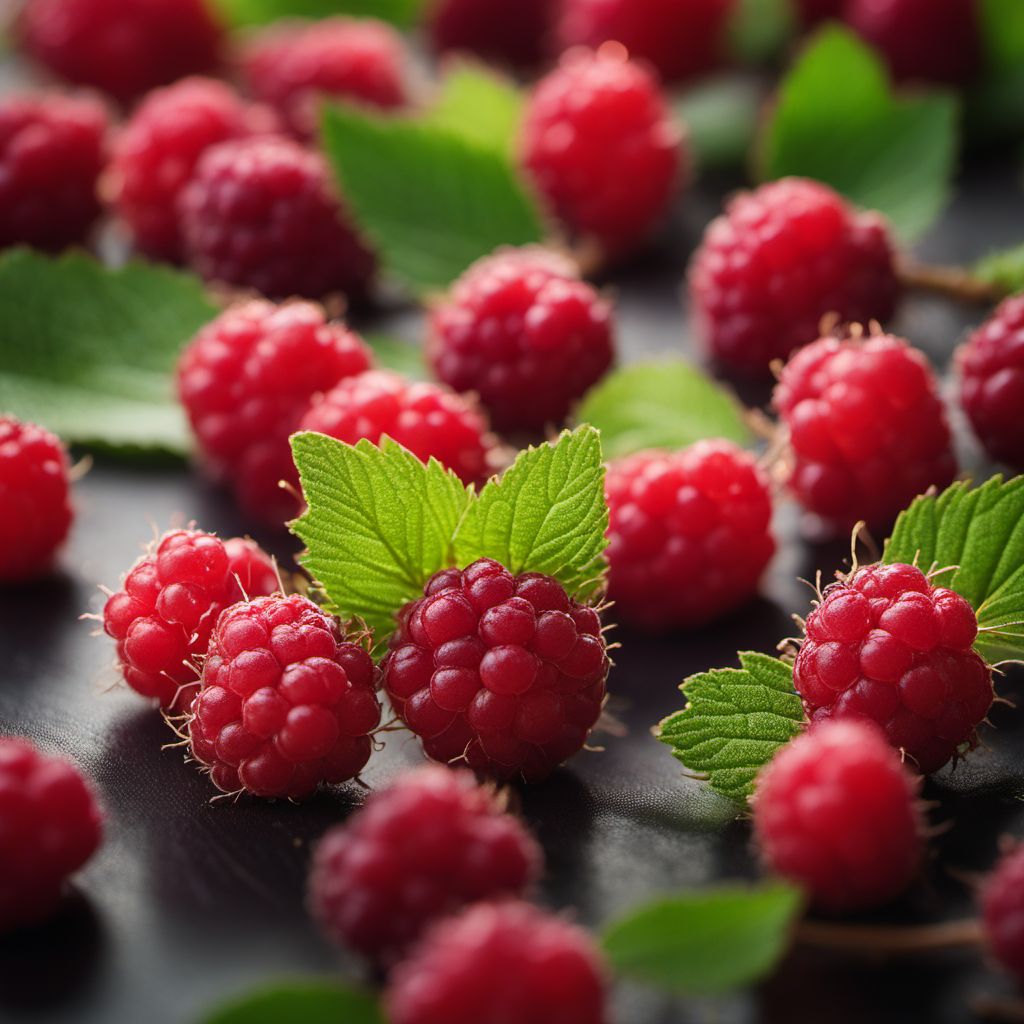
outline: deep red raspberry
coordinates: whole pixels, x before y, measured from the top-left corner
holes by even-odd
[[[548,39],[559,0],[433,0],[429,13],[429,28],[434,49],[439,53],[458,51],[471,53],[487,61],[506,65],[516,69],[530,70],[540,64],[546,55]]]
[[[193,702],[188,728],[191,755],[208,769],[214,785],[224,792],[246,791],[254,796],[300,798],[310,795],[321,783],[338,784],[356,777],[371,755],[370,734],[380,722],[380,705],[376,695],[377,673],[369,654],[359,645],[345,641],[336,621],[305,597],[275,595],[237,604],[222,612],[211,637],[202,672],[201,690]]]
[[[429,765],[401,777],[388,788],[371,795],[364,810],[327,833],[315,851],[309,886],[309,906],[329,936],[383,966],[395,964],[429,925],[476,901],[521,895],[538,879],[543,853],[523,825],[507,813],[494,790],[476,785],[471,774]]]
[[[1017,846],[1003,857],[987,880],[981,894],[984,928],[988,946],[1003,967],[1024,982],[1024,846]]]
[[[822,317],[835,313],[841,321],[884,321],[893,314],[899,289],[886,223],[879,214],[856,211],[826,185],[803,179],[787,178],[732,198],[724,213],[710,224],[690,267],[690,291],[698,329],[713,358],[742,372],[764,373],[774,359],[787,358],[793,350],[818,338]]]
[[[66,452],[58,438],[41,427],[20,421],[13,417],[0,415],[0,584],[17,582],[45,574],[51,568],[56,552],[65,539],[72,523],[73,511],[70,499],[69,468]]]
[[[576,49],[564,55],[558,67],[539,82],[528,103],[522,132],[522,159],[536,187],[555,213],[574,234],[596,240],[607,253],[620,254],[641,242],[664,216],[679,177],[683,140],[656,82],[643,67],[630,61],[622,48],[611,43],[596,53]]]
[[[991,670],[972,647],[978,630],[975,614],[968,602],[953,591],[932,585],[918,568],[901,564],[867,566],[827,588],[819,605],[806,619],[806,636],[794,666],[794,683],[811,721],[858,716],[879,723],[892,745],[905,751],[925,774],[934,772],[956,755],[963,746],[976,744],[976,728],[987,714],[993,699]]]
[[[390,1024],[507,1024],[514,1021],[535,1024],[608,1024],[606,969],[591,939],[582,929],[524,902],[479,903],[430,930],[412,956],[395,970],[385,1000]]]
[[[754,828],[764,860],[773,871],[799,884],[818,907],[833,912],[857,910],[883,904],[900,894],[916,874],[922,857],[922,814],[917,799],[918,784],[873,724],[858,720],[818,724],[781,749],[759,775],[753,800]]]
[[[102,613],[104,630],[117,641],[118,660],[126,682],[143,696],[156,699],[163,707],[186,708],[194,695],[196,676],[193,660],[205,654],[212,630],[222,610],[244,597],[273,593],[279,586],[273,561],[252,541],[234,538],[224,542],[212,535],[194,530],[172,530],[162,537],[152,552],[141,558],[127,574],[121,591],[110,596]]]
[[[554,578],[531,572],[515,577],[494,560],[481,559],[463,570],[441,570],[427,584],[424,597],[404,606],[384,664],[384,684],[396,714],[420,737],[427,755],[442,763],[464,762],[480,774],[502,779],[540,780],[582,748],[603,707],[609,663],[597,612],[570,599],[563,587]]]
[[[295,499],[279,486],[281,480],[298,483],[288,441],[315,395],[333,387],[343,379],[366,371],[373,359],[361,340],[341,323],[327,323],[322,308],[308,302],[291,302],[280,306],[257,299],[231,308],[202,329],[181,355],[178,368],[178,389],[209,470],[217,477],[231,484],[245,513],[276,526],[295,513]]]
[[[829,19],[837,19],[841,17],[844,4],[844,0],[796,0],[795,7],[801,23],[804,27],[809,27]]]
[[[761,575],[776,549],[771,530],[772,503],[769,483],[752,456],[726,440],[702,441],[678,453],[643,452],[609,463],[606,483],[610,520],[608,535],[609,596],[623,622],[649,629],[691,628],[707,623],[747,601],[755,592]]]
[[[447,301],[437,304],[432,313],[427,355],[440,379],[458,392],[476,391],[498,429],[536,429],[564,420],[571,407],[610,367],[614,354],[612,306],[589,285],[579,279],[572,264],[553,253],[531,247],[501,251],[472,265],[454,285]]]
[[[823,338],[797,353],[783,370],[773,400],[788,430],[795,461],[789,485],[804,507],[834,529],[846,529],[861,520],[880,528],[888,527],[900,511],[931,486],[944,487],[955,477],[956,467],[947,420],[934,375],[924,355],[902,339],[887,334],[863,338]]]
[[[57,908],[68,877],[85,864],[99,846],[101,838],[101,812],[91,787],[75,767],[65,760],[40,753],[26,740],[0,736],[0,928],[0,932],[45,920]]]
[[[324,157],[285,138],[254,138],[223,142],[204,152],[190,181],[179,196],[178,211],[186,256],[205,279],[256,290],[274,299],[300,295],[316,298],[341,290],[353,297],[363,297],[375,270],[375,259],[356,233],[334,189]]]

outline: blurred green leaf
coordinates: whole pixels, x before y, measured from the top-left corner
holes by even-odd
[[[287,1021],[296,1024],[384,1024],[383,1015],[375,999],[370,995],[332,981],[315,979],[307,981],[289,981],[270,986],[230,1001],[201,1018],[201,1024],[282,1024]]]
[[[739,75],[727,75],[707,79],[681,95],[673,104],[674,113],[686,128],[689,148],[698,167],[709,169],[741,167],[747,160],[756,136],[759,117],[764,98],[762,87],[756,80]]]
[[[426,0],[212,0],[228,24],[238,27],[271,23],[283,18],[310,18],[317,19],[340,15],[363,17],[372,17],[391,22],[402,27],[410,27],[418,21]]]
[[[797,26],[797,21],[791,0],[739,0],[734,8],[729,27],[729,41],[731,54],[744,64],[756,64],[768,62],[780,55],[789,41],[794,37]]]
[[[428,115],[428,121],[501,153],[512,153],[522,117],[524,98],[513,82],[485,66],[460,59],[448,67],[438,101]]]
[[[1024,3],[1019,0],[981,0],[980,11],[985,64],[981,79],[968,91],[965,124],[968,135],[975,141],[989,142],[1024,133]]]
[[[1024,291],[1024,243],[1009,249],[993,253],[980,260],[974,267],[972,272],[974,277],[1008,294],[1013,294]]]
[[[425,361],[422,346],[396,337],[370,334],[363,336],[363,340],[372,351],[378,364],[381,368],[393,370],[413,380],[424,380],[430,377]]]

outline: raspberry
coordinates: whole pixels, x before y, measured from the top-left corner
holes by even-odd
[[[949,429],[933,372],[923,354],[898,337],[878,335],[867,338],[823,338],[797,353],[782,371],[773,399],[788,430],[795,461],[789,486],[805,507],[835,529],[846,529],[860,519],[876,527],[887,527],[904,507],[933,485],[941,489],[951,482],[957,470]]]
[[[319,298],[338,290],[362,298],[374,273],[375,261],[350,224],[345,211],[333,189],[327,164],[321,155],[284,138],[253,138],[223,142],[207,150],[199,161],[194,176],[178,197],[178,211],[186,255],[200,274],[208,280],[257,290],[274,299],[297,295]]]
[[[819,908],[835,912],[858,910],[883,904],[900,894],[916,874],[922,857],[922,819],[917,797],[918,785],[874,726],[864,721],[836,721],[817,725],[782,748],[759,775],[753,800],[753,825],[764,860],[773,871],[799,884]]]
[[[213,475],[231,483],[244,510],[252,516],[276,525],[295,513],[295,499],[279,487],[280,481],[298,482],[288,443],[315,394],[330,389],[343,379],[369,369],[372,357],[359,338],[341,324],[326,322],[322,308],[307,302],[293,302],[278,306],[259,299],[230,308],[201,330],[184,351],[178,365],[178,389],[204,457]]]
[[[154,551],[141,558],[127,574],[121,591],[110,596],[103,611],[103,628],[117,643],[118,660],[126,682],[141,695],[158,700],[162,707],[186,708],[194,694],[196,674],[192,661],[205,654],[212,630],[221,611],[244,596],[271,594],[279,587],[274,563],[254,542],[237,538],[223,542],[213,535],[193,530],[173,530],[162,536]]]
[[[429,30],[434,49],[439,53],[462,51],[471,53],[487,61],[506,65],[516,69],[530,70],[541,64],[546,55],[548,38],[559,0],[435,0],[430,10]]]
[[[701,441],[678,453],[647,451],[614,461],[608,467],[606,486],[610,517],[608,536],[609,594],[623,622],[655,630],[702,625],[741,605],[755,593],[760,576],[776,550],[771,530],[772,501],[768,481],[751,456],[726,440]]]
[[[385,1000],[390,1024],[506,1024],[513,1021],[535,1024],[608,1024],[605,968],[591,938],[581,929],[524,902],[479,903],[431,929],[413,955],[395,970]]]
[[[805,27],[810,27],[826,20],[840,18],[842,13],[844,0],[796,0],[795,7],[801,24]]]
[[[338,784],[356,777],[371,755],[371,733],[380,721],[380,706],[376,693],[377,672],[369,655],[361,646],[344,640],[336,622],[305,597],[275,595],[237,604],[222,612],[211,637],[202,672],[201,690],[193,701],[188,727],[191,755],[208,769],[214,785],[224,792],[246,791],[254,796],[300,798],[310,795],[320,783]]]
[[[458,392],[476,391],[497,428],[539,429],[564,419],[573,403],[606,373],[614,358],[612,305],[578,277],[572,264],[553,253],[529,247],[500,251],[475,263],[456,281],[446,302],[439,303],[432,313],[427,355],[440,379]]]
[[[572,601],[556,579],[533,572],[514,576],[494,560],[480,559],[464,570],[442,570],[427,583],[423,597],[404,606],[383,667],[385,687],[396,714],[422,739],[426,754],[441,763],[465,762],[481,775],[539,781],[582,747],[602,710],[609,665],[597,611]]]
[[[471,903],[506,896],[519,896],[538,879],[542,860],[542,851],[520,822],[503,811],[502,803],[492,790],[475,785],[471,774],[429,765],[401,777],[388,788],[371,796],[364,810],[326,834],[315,852],[309,886],[309,901],[312,912],[331,938],[356,950],[380,964],[391,965],[398,961],[429,925]]]
[[[1024,846],[1018,846],[1003,857],[984,885],[981,896],[984,930],[989,948],[1001,964],[1020,980],[1024,980]]]
[[[643,67],[628,60],[625,50],[610,43],[596,53],[576,49],[564,55],[558,67],[539,82],[528,104],[523,129],[522,156],[536,187],[555,213],[576,234],[597,240],[606,252],[618,255],[639,243],[662,220],[673,195],[681,164],[681,137],[655,81]]]
[[[711,354],[722,363],[744,372],[763,373],[774,359],[788,357],[793,350],[814,340],[820,333],[819,324],[826,314],[836,314],[841,321],[884,321],[893,314],[899,289],[886,223],[879,214],[857,212],[827,186],[806,179],[787,178],[738,195],[709,226],[690,267],[690,290],[699,330]]]
[[[73,511],[70,500],[68,457],[58,438],[41,427],[19,421],[12,416],[0,416],[0,583],[18,582],[44,574],[51,568],[56,552],[65,539],[72,523]]]
[[[102,210],[96,186],[105,162],[108,120],[102,105],[89,98],[42,94],[7,97],[0,104],[0,248],[22,243],[53,252],[85,240]]]
[[[827,588],[819,605],[806,619],[806,636],[794,665],[794,683],[812,722],[854,716],[869,719],[881,726],[893,747],[904,750],[925,774],[935,771],[956,755],[963,746],[976,744],[976,728],[986,716],[993,699],[991,670],[972,647],[978,630],[975,614],[968,602],[953,591],[932,585],[918,568],[901,564],[867,566]]]
[[[64,760],[39,753],[27,740],[0,736],[0,879],[0,933],[21,926],[39,923],[57,909],[67,878],[87,862],[101,842],[101,812],[91,788],[76,768]]]

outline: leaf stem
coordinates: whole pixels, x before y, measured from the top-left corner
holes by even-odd
[[[920,926],[853,925],[808,921],[800,922],[795,931],[795,942],[802,945],[874,956],[912,955],[916,953],[977,946],[983,942],[982,924],[977,918]]]
[[[960,301],[976,304],[996,303],[1007,295],[1005,289],[976,277],[968,268],[952,266],[930,265],[918,262],[910,258],[903,258],[898,267],[898,276],[906,287],[935,292]]]

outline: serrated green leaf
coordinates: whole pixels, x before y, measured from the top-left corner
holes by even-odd
[[[312,979],[299,981],[287,981],[266,987],[228,1002],[201,1018],[201,1024],[280,1024],[284,1021],[292,1021],[298,1024],[384,1024],[384,1017],[375,998],[367,993],[329,980]]]
[[[752,652],[740,652],[741,669],[717,669],[691,676],[680,686],[689,703],[685,709],[664,719],[658,727],[658,738],[672,748],[673,755],[692,772],[705,775],[712,788],[730,799],[743,802],[750,796],[758,770],[771,760],[777,750],[801,731],[804,716],[800,698],[794,691],[791,667],[779,659]]]
[[[1006,250],[990,254],[975,265],[972,272],[974,277],[1008,295],[1024,291],[1024,242],[1022,244]]]
[[[363,340],[372,351],[378,366],[395,371],[411,379],[421,380],[430,379],[422,347],[416,343],[389,336],[371,334],[363,336]]]
[[[485,66],[460,59],[448,67],[438,102],[428,114],[429,122],[503,154],[511,153],[523,114],[524,98],[513,82]]]
[[[285,18],[310,18],[317,19],[340,15],[377,18],[404,27],[409,27],[416,23],[422,12],[426,0],[212,0],[225,22],[235,27],[266,24]]]
[[[688,147],[698,168],[712,169],[741,167],[745,164],[755,138],[760,114],[764,99],[763,83],[753,77],[731,74],[713,77],[701,82],[681,95],[673,104],[673,111],[685,128]]]

